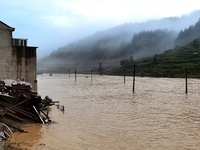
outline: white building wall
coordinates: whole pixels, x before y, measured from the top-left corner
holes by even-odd
[[[0,58],[1,56],[0,61],[0,79],[11,78],[13,78],[13,74],[12,76],[11,71],[13,69],[12,62],[11,64],[12,60],[11,54],[12,50],[12,31],[4,29],[1,29],[0,27]]]
[[[30,83],[33,89],[33,90],[37,91],[36,68],[36,51],[37,47],[28,47],[27,44],[27,39],[19,39],[20,42],[16,45],[16,43],[13,43],[12,33],[14,30],[14,28],[12,28],[0,21],[0,71],[0,79],[12,79],[16,80],[18,79],[22,80],[24,79],[25,81]],[[20,43],[23,42],[25,43]]]

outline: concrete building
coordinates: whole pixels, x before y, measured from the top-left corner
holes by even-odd
[[[37,91],[36,66],[36,51],[37,47],[29,46],[27,46],[27,39],[25,39],[13,38],[12,33],[15,29],[0,21],[0,72],[0,79],[12,79],[17,80],[17,79],[25,81],[30,83],[33,89],[33,90]]]

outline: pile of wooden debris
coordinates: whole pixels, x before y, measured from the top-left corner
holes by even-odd
[[[17,127],[27,123],[38,123],[40,122],[44,124],[50,121],[50,119],[48,115],[48,111],[46,114],[43,110],[49,106],[50,106],[60,102],[56,101],[52,101],[47,95],[43,100],[38,94],[36,91],[33,91],[29,83],[23,81],[15,80],[11,80],[5,79],[7,80],[0,80],[0,122],[2,122],[6,124],[12,128],[12,129],[19,130],[21,130]]]

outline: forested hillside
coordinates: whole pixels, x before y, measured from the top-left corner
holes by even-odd
[[[116,53],[117,55],[122,56],[132,56],[134,60],[135,59],[138,59],[144,57],[152,56],[152,55],[161,53],[165,50],[170,49],[174,47],[174,40],[177,35],[178,34],[174,31],[162,30],[157,30],[153,31],[145,31],[138,33],[140,34],[135,34],[129,43],[123,45],[119,48],[119,52]]]
[[[199,23],[195,24],[198,19],[200,15],[200,11],[196,11],[188,15],[185,15],[181,17],[173,17],[165,18],[158,20],[152,20],[140,23],[128,23],[111,28],[104,31],[99,31],[92,35],[79,40],[69,44],[54,51],[42,59],[38,60],[38,72],[65,72],[69,69],[75,69],[84,70],[97,69],[99,62],[101,62],[105,69],[106,68],[116,67],[119,66],[119,62],[123,59],[131,57],[135,60],[140,58],[152,56],[164,52],[165,50],[174,48],[177,45],[182,45],[176,43],[181,43],[181,37],[185,37],[185,31],[190,29],[184,29],[190,27],[191,28],[195,27],[195,32]],[[191,25],[196,24],[193,26]]]
[[[155,55],[152,57],[150,57],[139,59],[135,61],[132,60],[132,57],[128,59],[124,59],[120,61],[121,67],[108,71],[107,74],[112,74],[119,75],[124,73],[124,69],[126,69],[126,74],[132,75],[133,71],[134,65],[136,66],[136,75],[141,76],[162,77],[185,77],[186,69],[187,68],[188,73],[188,77],[193,77],[200,78],[200,39],[196,39],[189,43],[184,46],[178,46],[174,49],[168,50],[163,53],[159,55]]]
[[[144,57],[151,56],[155,54],[160,53],[167,49],[173,48],[175,38],[177,34],[175,31],[161,30],[157,30],[153,31],[144,31],[134,35],[130,42],[123,42],[120,44],[116,44],[117,39],[109,37],[105,37],[101,39],[99,39],[95,42],[87,43],[74,43],[67,46],[70,50],[66,51],[62,50],[51,53],[51,55],[43,59],[43,65],[45,64],[49,72],[58,72],[64,69],[73,69],[75,68],[80,70],[91,69],[95,70],[98,66],[99,62],[103,62],[104,68],[114,67],[118,66],[121,59],[133,56],[134,59],[138,59]]]
[[[200,18],[197,23],[195,25],[191,25],[190,27],[183,30],[183,31],[181,30],[176,40],[175,41],[175,45],[177,45],[181,46],[186,44],[197,38],[200,38]]]

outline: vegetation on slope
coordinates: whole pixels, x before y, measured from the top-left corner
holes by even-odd
[[[136,59],[149,56],[153,56],[154,54],[161,53],[165,50],[173,47],[174,41],[177,34],[173,31],[163,30],[156,30],[154,31],[144,31],[134,35],[130,42],[122,42],[121,44],[117,44],[117,38],[112,38],[110,37],[99,39],[94,42],[89,42],[83,43],[85,42],[75,44],[71,44],[66,47],[70,49],[67,51],[63,50],[52,52],[52,54],[46,58],[38,62],[39,64],[38,69],[49,72],[60,72],[64,69],[79,69],[85,70],[89,68],[93,69],[98,66],[99,62],[103,63],[104,67],[117,67],[115,64],[110,62],[118,62],[122,59],[133,55],[135,60]]]
[[[197,38],[200,38],[200,18],[197,23],[194,25],[192,25],[188,28],[184,29],[184,31],[181,30],[176,40],[175,41],[175,45],[182,46],[188,43]]]
[[[74,69],[81,70],[81,74],[85,70],[98,70],[99,63],[101,62],[105,70],[114,67],[118,67],[120,60],[130,57],[135,60],[147,57],[151,57],[156,54],[162,54],[165,50],[174,48],[176,46],[182,46],[188,43],[197,38],[200,38],[200,20],[194,25],[192,25],[197,18],[199,18],[200,10],[187,15],[180,17],[175,17],[165,18],[158,20],[151,20],[146,22],[125,24],[103,31],[99,32],[80,40],[67,45],[58,49],[54,51],[49,55],[39,60],[37,64],[38,72],[57,73],[66,73],[70,69]],[[188,26],[190,28],[183,29]]]
[[[190,43],[184,46],[173,48],[175,49],[168,50],[161,54],[157,55],[155,55],[152,57],[143,58],[135,61],[131,58],[129,59],[125,59],[121,60],[121,67],[117,69],[109,70],[111,71],[106,73],[111,74],[115,74],[122,75],[125,68],[126,70],[126,74],[132,75],[133,70],[133,66],[136,65],[136,75],[141,76],[165,77],[184,77],[186,72],[186,66],[187,68],[189,73],[189,77],[195,77],[199,78],[200,76],[200,39],[195,39]]]

